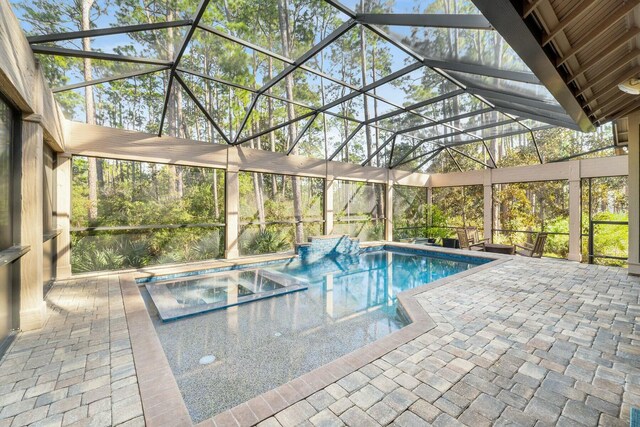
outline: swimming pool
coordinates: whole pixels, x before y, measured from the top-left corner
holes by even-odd
[[[308,289],[165,323],[157,316],[148,294],[144,294],[160,340],[194,422],[201,421],[297,377],[405,326],[408,322],[397,309],[396,297],[398,293],[468,269],[491,260],[460,256],[451,256],[417,250],[384,250],[381,246],[353,256],[346,255],[317,257],[302,261],[298,259],[255,267],[277,275],[285,275]]]

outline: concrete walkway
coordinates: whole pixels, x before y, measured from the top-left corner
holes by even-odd
[[[392,424],[401,426],[508,425],[629,426],[629,409],[640,404],[640,279],[627,276],[625,269],[592,266],[560,261],[517,258],[418,295],[417,299],[438,326],[261,423],[265,426],[332,425],[374,426]],[[56,283],[48,295],[49,319],[41,331],[21,334],[0,362],[0,426],[41,425],[144,425],[143,412],[119,278],[115,275]]]

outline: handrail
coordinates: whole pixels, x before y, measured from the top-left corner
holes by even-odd
[[[619,221],[601,220],[592,220],[591,223],[595,224],[614,225],[627,225],[630,223],[627,221]]]
[[[362,222],[377,221],[381,221],[387,219],[384,217],[369,217],[371,218],[363,217],[340,217],[342,218],[338,218],[334,219],[334,223],[337,222]]]
[[[323,223],[326,221],[323,219],[306,219],[308,220],[302,219],[304,220],[285,220],[263,221],[264,222],[258,221],[243,221],[239,222],[239,225],[270,225],[274,224],[287,225],[293,225],[301,223]]]
[[[567,235],[567,236],[571,233],[567,232],[562,232],[540,231],[518,230],[498,229],[493,229],[494,232],[517,233],[525,233],[532,234],[545,233],[549,235]]]
[[[62,233],[62,229],[56,229],[43,233],[43,243],[45,243],[55,238],[61,234]]]
[[[30,251],[30,246],[13,246],[1,251],[0,252],[0,266],[6,265],[18,259]]]
[[[225,223],[202,223],[200,224],[172,224],[160,225],[116,226],[105,226],[83,227],[73,227],[69,230],[72,232],[98,232],[121,231],[148,231],[162,229],[196,228],[205,228],[224,227]]]
[[[589,220],[589,233],[587,234],[588,240],[587,244],[588,248],[588,263],[593,265],[596,258],[610,259],[614,259],[619,260],[628,261],[628,257],[619,257],[607,255],[595,254],[595,229],[594,231],[595,225],[629,225],[628,221],[621,221],[599,220]]]

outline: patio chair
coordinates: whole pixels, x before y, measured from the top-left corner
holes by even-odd
[[[533,244],[525,243],[522,245],[515,244],[516,250],[516,254],[528,257],[541,258],[543,254],[545,244],[547,237],[547,233],[538,233],[535,241]],[[522,250],[517,250],[518,247]]]
[[[457,228],[456,230],[461,250],[462,249],[484,251],[485,249],[485,242],[474,243],[470,242],[467,232],[467,229],[463,228]]]
[[[476,244],[477,243],[489,243],[491,239],[487,238],[480,238],[479,232],[477,227],[466,227],[470,243]]]

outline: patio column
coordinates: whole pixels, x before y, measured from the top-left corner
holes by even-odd
[[[334,177],[330,169],[330,165],[327,161],[327,170],[324,189],[324,213],[323,211],[324,219],[324,234],[329,235],[333,234],[334,224],[334,216],[333,195]]]
[[[390,175],[389,170],[387,170],[387,182],[385,188],[385,226],[384,239],[387,241],[393,241],[393,204],[394,192],[393,181]]]
[[[239,170],[230,164],[226,172],[225,178],[225,259],[233,259],[239,257],[238,239],[239,231]]]
[[[428,212],[427,223],[427,234],[423,237],[430,237],[431,235],[431,230],[430,228],[432,225],[431,211],[433,199],[433,193],[431,183],[431,179],[429,178],[428,184],[426,190],[426,200]]]
[[[61,230],[56,242],[56,273],[57,279],[65,279],[71,277],[71,268],[70,227],[71,195],[72,181],[71,183],[72,160],[71,155],[63,153],[57,153],[57,164],[54,172],[56,176],[56,211],[54,215],[57,229]]]
[[[570,169],[569,188],[569,252],[567,258],[572,261],[581,261],[581,192],[580,165],[580,161],[574,161],[569,164]]]
[[[23,117],[22,125],[20,158],[19,162],[20,170],[19,214],[18,243],[22,246],[29,246],[30,250],[20,259],[20,306],[19,311],[20,329],[24,331],[38,329],[42,327],[46,311],[46,305],[43,299],[43,204],[43,130],[41,126],[42,117],[36,114],[32,114]]]
[[[492,209],[493,205],[492,169],[485,169],[483,177],[483,238],[488,239],[491,243],[492,239],[493,215]]]
[[[628,179],[629,221],[628,234],[629,232],[628,270],[629,274],[640,275],[640,226],[639,222],[640,218],[640,112],[636,112],[628,116],[628,127],[629,131],[628,140],[628,152],[629,172]]]

